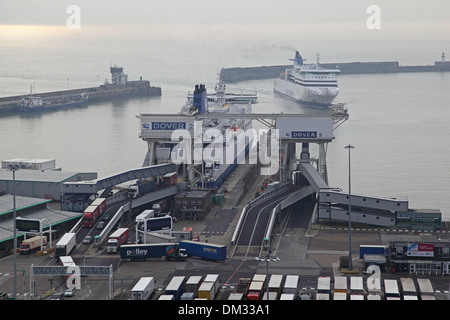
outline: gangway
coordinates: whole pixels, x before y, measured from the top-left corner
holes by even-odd
[[[408,211],[408,201],[406,197],[393,197],[389,198],[385,197],[377,197],[351,194],[351,205],[357,207],[375,209],[379,210],[394,211]],[[319,197],[319,203],[326,203],[341,204],[348,205],[349,201],[348,197],[348,193],[343,192],[335,190],[325,189],[327,190],[320,190]]]
[[[300,162],[299,167],[300,172],[306,179],[312,187],[317,194],[319,194],[320,190],[325,189],[329,189],[329,187],[320,174],[309,162]]]

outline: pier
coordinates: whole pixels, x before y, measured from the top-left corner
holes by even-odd
[[[37,95],[44,99],[51,97],[59,97],[75,95],[84,93],[89,95],[88,103],[95,103],[123,98],[161,96],[162,92],[160,87],[151,86],[150,81],[146,80],[128,81],[127,75],[123,73],[123,68],[115,66],[110,68],[112,79],[111,83],[107,82],[97,87],[92,87],[76,89],[38,93],[33,93],[33,95]],[[15,110],[18,103],[25,95],[16,95],[18,96],[0,97],[0,111],[8,111]]]
[[[437,61],[432,65],[401,66],[398,61],[374,62],[352,62],[330,63],[320,63],[321,67],[328,69],[338,69],[341,71],[340,75],[351,74],[372,74],[395,73],[420,72],[446,72],[450,71],[450,61],[446,61],[444,59],[441,61]],[[285,69],[293,67],[290,65],[275,65],[273,66],[241,67],[227,68],[222,68],[220,72],[221,79],[225,82],[235,82],[251,80],[277,78]]]

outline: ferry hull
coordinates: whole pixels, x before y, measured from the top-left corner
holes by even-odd
[[[274,91],[275,93],[300,103],[321,106],[331,106],[333,101],[337,96],[339,92],[339,88],[335,87],[306,87],[296,84],[280,79],[276,79],[274,82]]]

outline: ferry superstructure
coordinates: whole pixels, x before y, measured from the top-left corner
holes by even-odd
[[[196,86],[192,98],[187,100],[176,117],[177,124],[182,126],[172,129],[186,129],[193,134],[199,133],[202,137],[192,137],[194,144],[190,146],[194,150],[185,150],[179,143],[160,138],[155,147],[155,156],[152,162],[161,163],[174,162],[173,155],[178,155],[181,159],[186,156],[185,152],[192,152],[192,165],[188,166],[187,173],[189,182],[196,187],[208,189],[218,189],[243,158],[244,162],[252,141],[245,139],[244,144],[234,143],[235,135],[252,129],[252,121],[248,119],[242,119],[238,115],[252,113],[252,102],[242,103],[231,103],[222,95],[218,95],[214,101],[209,100],[206,89],[202,84]],[[194,120],[198,115],[215,113],[220,114],[236,114],[236,118],[231,119],[215,118],[198,120],[194,125]],[[150,126],[156,136],[157,133],[155,121]],[[165,121],[161,117],[160,123],[173,124],[175,120]],[[207,152],[212,149],[217,151]],[[194,126],[198,126],[195,130]]]
[[[326,69],[320,67],[318,55],[316,64],[303,64],[304,60],[297,50],[293,62],[293,67],[288,69],[281,73],[280,77],[274,81],[274,91],[275,93],[293,100],[300,103],[321,106],[331,106],[339,91],[337,79],[337,75],[340,73],[340,69]]]
[[[258,103],[258,97],[256,91],[245,91],[241,90],[240,92],[231,92],[226,89],[226,84],[221,81],[220,76],[215,88],[215,93],[208,93],[207,98],[208,102],[216,103],[221,101],[223,102],[237,104],[244,104],[251,103],[253,104]],[[187,98],[189,102],[192,102],[194,94],[190,92],[188,92]]]

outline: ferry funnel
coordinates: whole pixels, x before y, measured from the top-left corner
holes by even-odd
[[[198,109],[198,113],[203,114],[207,113],[207,92],[204,84],[199,84],[201,85],[196,85],[195,88],[193,96],[193,106]]]

